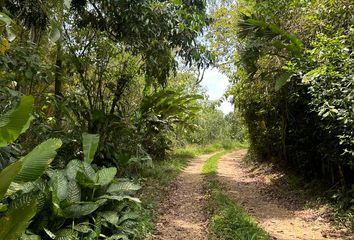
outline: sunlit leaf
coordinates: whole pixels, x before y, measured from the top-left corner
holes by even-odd
[[[94,157],[95,154],[98,147],[99,139],[100,139],[99,135],[95,134],[82,133],[83,144],[84,160],[86,163],[90,163],[93,161]]]
[[[61,147],[62,143],[60,139],[49,139],[39,145],[28,154],[24,157],[20,159],[22,166],[21,170],[14,180],[17,182],[23,182],[34,181],[41,176],[46,169],[55,157],[57,153],[56,151]]]
[[[11,110],[0,116],[0,147],[6,146],[16,140],[20,134],[24,132],[28,129],[30,121],[32,120],[31,113],[33,108],[34,98],[31,96],[23,96],[20,101],[17,107]]]

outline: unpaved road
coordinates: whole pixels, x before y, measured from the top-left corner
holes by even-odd
[[[203,211],[204,200],[205,200],[203,192],[203,179],[201,175],[201,170],[204,163],[212,154],[208,154],[199,157],[192,161],[190,164],[182,173],[171,186],[169,191],[169,195],[159,206],[160,215],[155,223],[155,231],[153,237],[156,240],[202,240],[207,239],[207,217]]]
[[[273,239],[284,240],[311,240],[334,239],[329,236],[325,232],[330,229],[329,225],[324,219],[320,217],[317,211],[309,209],[304,209],[304,207],[294,207],[286,200],[282,201],[270,194],[269,188],[272,188],[271,182],[267,181],[264,175],[256,175],[242,160],[246,154],[246,150],[240,150],[222,157],[219,162],[218,169],[219,180],[227,189],[230,196],[252,216],[256,219],[260,227],[270,234]]]
[[[246,154],[246,150],[240,150],[224,156],[220,159],[218,167],[218,177],[220,182],[226,189],[229,195],[238,205],[242,206],[273,239],[280,240],[300,240],[347,239],[354,240],[354,238],[343,238],[339,236],[335,237],[335,232],[332,232],[329,222],[322,218],[320,212],[314,209],[305,209],[304,205],[293,204],[292,199],[274,196],[272,182],[268,180],[266,173],[256,173],[241,160]],[[206,215],[203,211],[203,207],[205,203],[205,196],[203,192],[203,178],[201,174],[201,170],[204,163],[212,154],[204,155],[192,161],[188,167],[181,174],[170,187],[167,196],[159,205],[159,210],[160,214],[155,223],[155,229],[152,239],[157,240],[207,240],[207,226],[208,220]]]

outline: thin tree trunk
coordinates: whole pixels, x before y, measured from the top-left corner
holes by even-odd
[[[62,49],[61,42],[59,39],[59,42],[57,44],[57,53],[55,67],[55,85],[54,92],[56,99],[56,100],[59,104],[62,100],[63,95],[62,92]],[[60,108],[57,108],[56,111],[55,116],[58,128],[61,124],[62,113]]]
[[[345,177],[343,171],[342,166],[341,164],[338,164],[338,168],[340,180],[342,190],[344,193],[346,188],[346,184]]]

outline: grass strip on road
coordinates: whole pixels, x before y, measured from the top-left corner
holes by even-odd
[[[222,156],[230,152],[230,150],[225,150],[214,155],[207,160],[203,167],[202,172],[205,176],[205,186],[207,193],[207,205],[206,207],[210,217],[210,222],[208,228],[208,239],[213,240],[268,240],[270,239],[266,232],[258,226],[254,220],[228,196],[226,190],[224,190],[217,178],[217,171],[218,163]]]
[[[225,150],[220,152],[219,152],[212,156],[207,160],[203,166],[202,170],[202,174],[209,175],[216,175],[217,172],[218,162],[222,156],[232,151],[229,150]]]

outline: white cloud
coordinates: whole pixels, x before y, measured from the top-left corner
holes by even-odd
[[[210,69],[206,69],[204,77],[201,83],[202,86],[206,88],[208,94],[211,100],[217,100],[221,98],[224,94],[227,89],[229,84],[228,77],[220,72],[218,69],[214,68]],[[226,114],[233,111],[233,107],[232,104],[227,101],[224,101],[219,108],[222,111]]]

